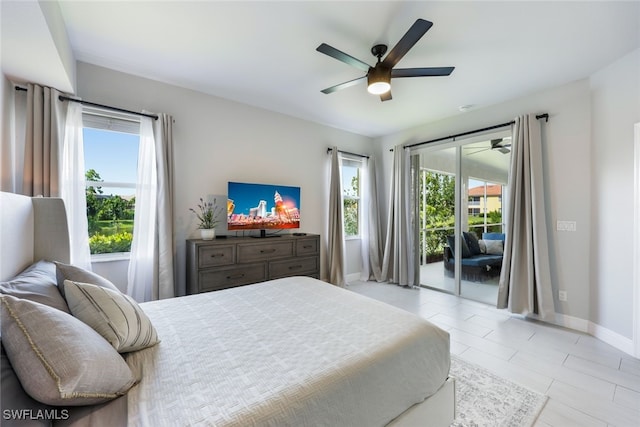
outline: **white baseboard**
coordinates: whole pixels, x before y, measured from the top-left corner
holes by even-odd
[[[556,313],[556,319],[553,323],[560,326],[586,333],[630,355],[635,357],[634,343],[632,339],[623,336],[602,326],[587,320],[567,315]]]
[[[550,323],[567,328],[585,333],[589,333],[589,326],[590,322],[584,319],[579,318],[559,313],[555,313],[555,321],[551,322]]]
[[[594,323],[589,322],[589,334],[614,347],[632,356],[636,357],[638,356],[635,352],[633,340]]]

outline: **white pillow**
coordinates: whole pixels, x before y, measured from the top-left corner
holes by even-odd
[[[485,240],[478,240],[479,245],[480,249],[480,252],[484,254],[485,252],[486,254],[486,247]]]
[[[157,344],[159,340],[156,331],[148,317],[136,302],[130,297],[117,291],[90,284],[65,280],[64,284],[66,300],[72,315],[90,326],[110,343],[120,353],[130,352],[140,350]]]
[[[503,255],[504,248],[503,247],[503,241],[501,240],[484,240],[486,248],[486,252],[487,254],[496,255]]]

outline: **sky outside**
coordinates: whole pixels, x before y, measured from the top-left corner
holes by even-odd
[[[100,176],[103,181],[135,184],[136,180],[139,139],[139,135],[88,128],[84,128],[83,133],[85,166],[85,170],[94,169]],[[103,194],[135,195],[135,188],[102,187]]]

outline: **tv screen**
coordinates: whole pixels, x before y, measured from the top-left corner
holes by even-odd
[[[300,187],[233,182],[229,182],[227,207],[228,221],[228,230],[254,230],[295,229],[300,227]]]

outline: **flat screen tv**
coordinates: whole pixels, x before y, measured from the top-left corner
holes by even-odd
[[[300,227],[300,187],[236,182],[229,182],[227,207],[228,221],[228,230],[261,230],[261,237],[267,236],[266,230],[296,229]]]

